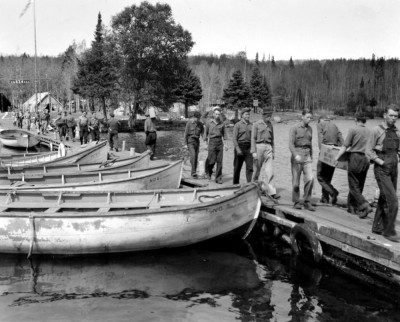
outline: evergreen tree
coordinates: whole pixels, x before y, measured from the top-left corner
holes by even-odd
[[[222,98],[228,108],[235,110],[235,120],[237,120],[238,110],[242,108],[251,106],[251,99],[250,92],[249,88],[243,79],[242,73],[238,70],[233,73],[228,85],[227,88],[224,89]]]
[[[360,83],[359,90],[357,94],[356,104],[357,106],[357,111],[361,111],[365,108],[368,103],[368,99],[364,89],[364,80],[362,76]]]
[[[271,67],[275,69],[276,68],[276,64],[274,58],[274,56],[272,56],[271,65]]]
[[[253,69],[253,71],[250,82],[250,86],[251,98],[253,100],[258,100],[258,106],[261,108],[271,105],[271,94],[265,77],[262,77],[260,71],[257,67]]]
[[[78,71],[77,76],[74,82],[73,91],[85,97],[99,99],[102,103],[104,118],[107,119],[106,100],[112,98],[118,90],[118,83],[117,72],[112,63],[110,54],[106,53],[106,48],[104,40],[103,27],[100,12],[98,15],[98,22],[96,28],[94,41],[92,43],[92,47],[86,52],[78,63],[79,68]]]
[[[290,69],[294,69],[295,65],[294,67],[294,61],[293,63],[292,57],[290,57],[289,66]]]
[[[188,108],[190,105],[197,104],[201,99],[203,95],[202,90],[200,79],[193,73],[191,69],[188,69],[185,76],[175,89],[172,92],[178,102],[182,102],[185,106],[185,118],[188,118]]]
[[[256,53],[255,62],[255,63],[258,68],[260,63],[259,62],[259,57],[258,52]]]
[[[352,113],[356,112],[357,104],[354,92],[351,92],[348,97],[347,104],[347,112]]]

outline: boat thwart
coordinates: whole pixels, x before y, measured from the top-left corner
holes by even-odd
[[[46,254],[66,254],[75,255],[79,254],[139,251],[161,248],[186,246],[228,233],[241,227],[246,227],[245,238],[253,227],[258,216],[261,202],[257,185],[251,183],[245,186],[234,186],[217,189],[183,189],[144,191],[128,193],[105,192],[37,192],[17,191],[6,193],[0,193],[0,203],[3,208],[0,212],[0,252],[5,253]]]

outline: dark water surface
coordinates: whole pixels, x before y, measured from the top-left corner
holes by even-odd
[[[249,242],[204,244],[180,249],[101,256],[72,257],[34,257],[31,262],[21,256],[0,255],[0,321],[200,321],[400,321],[399,297],[390,297],[370,287],[359,284],[328,267],[318,268],[293,258],[289,249],[274,240],[253,235]],[[182,153],[183,132],[160,132],[156,155],[161,158],[180,158]],[[134,146],[139,153],[144,150],[144,133],[121,134],[121,139],[127,140],[127,146]]]

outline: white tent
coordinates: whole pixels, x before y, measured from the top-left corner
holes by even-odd
[[[61,103],[52,95],[48,92],[45,92],[41,93],[37,93],[37,101],[36,100],[36,96],[35,94],[30,97],[24,104],[23,102],[23,107],[24,111],[28,109],[31,113],[35,111],[35,107],[36,105],[38,111],[42,111],[47,105],[51,106],[53,110],[59,111],[63,109],[63,107]]]

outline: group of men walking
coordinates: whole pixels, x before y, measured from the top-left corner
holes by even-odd
[[[382,235],[389,240],[397,243],[400,239],[395,230],[395,225],[398,209],[398,202],[396,193],[399,155],[400,151],[400,131],[395,124],[398,118],[399,107],[393,104],[386,107],[382,124],[375,126],[372,130],[366,126],[366,116],[362,113],[356,113],[354,118],[355,124],[349,131],[345,139],[336,124],[326,114],[320,117],[317,125],[318,145],[321,151],[322,144],[339,147],[339,151],[335,159],[336,164],[346,152],[348,156],[348,180],[349,192],[347,198],[347,211],[364,219],[373,210],[363,195],[363,191],[370,163],[374,163],[374,173],[380,193],[372,229],[373,233]],[[242,165],[246,165],[246,182],[260,181],[265,194],[275,199],[279,199],[274,183],[273,161],[275,152],[274,133],[271,121],[272,111],[268,109],[263,110],[261,119],[251,125],[250,120],[250,109],[242,109],[241,119],[234,125],[232,139],[234,150],[233,184],[238,184]],[[292,199],[295,209],[317,210],[311,199],[314,181],[312,169],[313,155],[313,130],[309,123],[312,119],[312,112],[303,109],[300,121],[291,128],[289,134],[289,148],[291,153]],[[221,110],[218,108],[213,111],[213,119],[206,121],[205,127],[200,121],[201,114],[196,112],[187,124],[184,137],[190,156],[192,178],[196,178],[200,140],[202,136],[208,147],[208,153],[205,169],[206,177],[210,180],[216,163],[215,181],[222,184],[222,170],[223,152],[227,147],[227,135],[225,126],[221,119]],[[317,160],[317,179],[322,188],[321,203],[337,204],[339,192],[331,185],[335,167]],[[300,203],[300,181],[302,173],[304,184],[304,202]]]
[[[268,109],[264,109],[262,119],[253,124],[250,121],[250,109],[243,109],[241,112],[241,120],[234,125],[232,139],[234,147],[234,167],[233,184],[239,184],[241,168],[245,162],[246,168],[246,178],[247,182],[258,181],[260,176],[263,188],[268,195],[275,199],[281,198],[276,192],[273,182],[273,170],[274,142],[273,129],[270,119],[272,115],[272,111]],[[226,128],[221,116],[221,110],[217,108],[213,110],[212,119],[206,121],[205,127],[200,121],[201,116],[199,112],[195,112],[193,116],[187,123],[184,136],[185,142],[190,154],[191,174],[193,178],[197,178],[197,166],[200,142],[201,136],[206,143],[208,152],[207,159],[205,163],[205,172],[208,179],[211,180],[214,168],[216,165],[215,176],[215,183],[222,183],[222,174],[223,152],[228,149]]]

